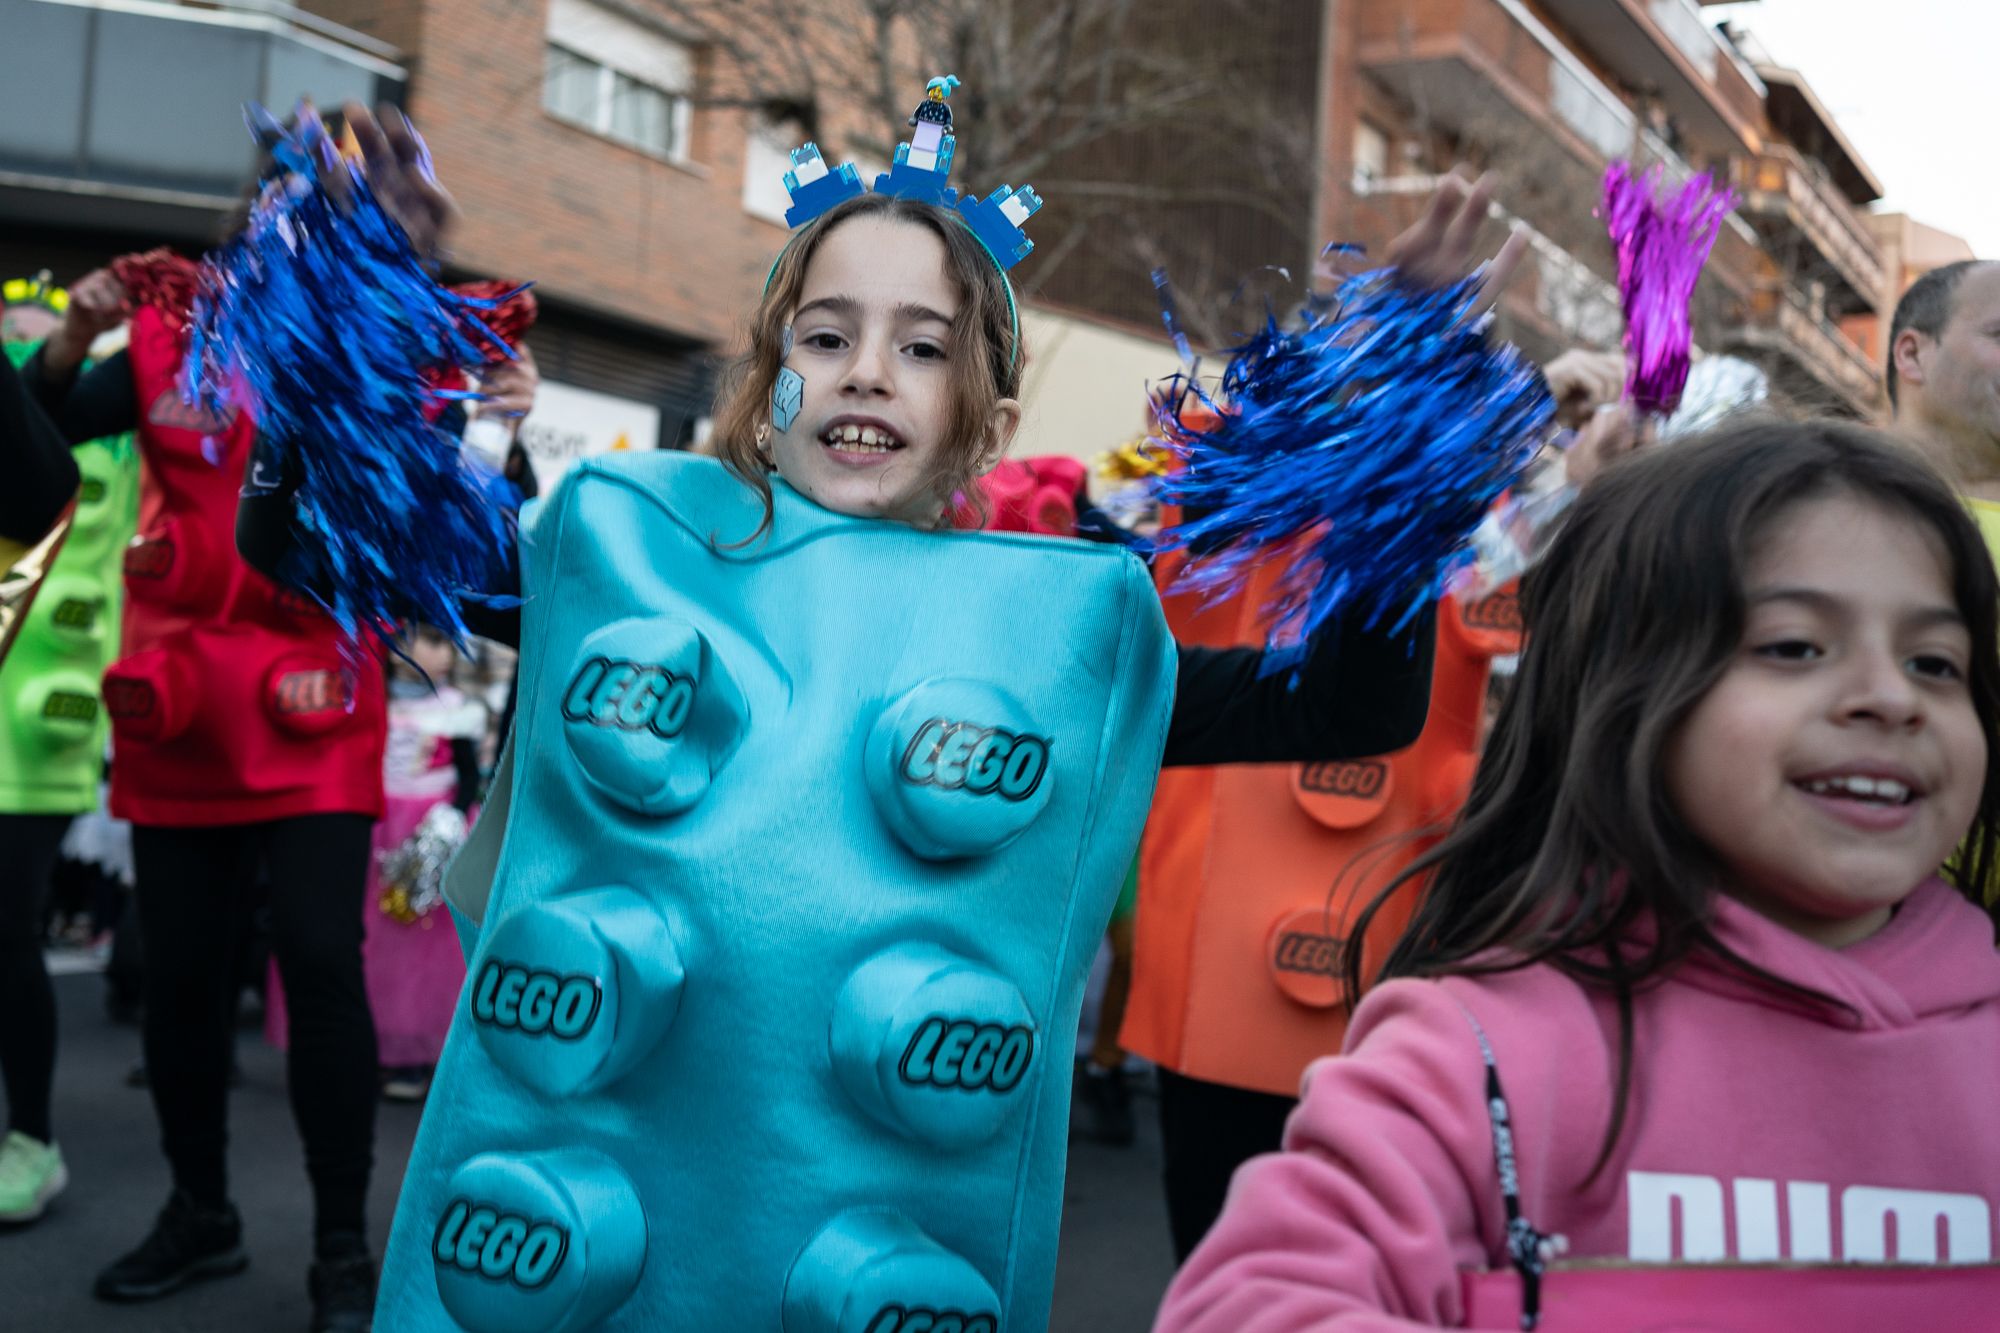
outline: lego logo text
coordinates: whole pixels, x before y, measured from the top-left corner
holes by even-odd
[[[561,1040],[577,1040],[589,1031],[602,1005],[602,990],[596,978],[587,974],[563,975],[497,959],[489,959],[482,965],[473,990],[472,1015],[478,1023],[531,1036],[549,1035]]]
[[[561,1266],[570,1244],[569,1231],[553,1222],[531,1220],[460,1196],[449,1202],[433,1237],[436,1263],[493,1281],[505,1281],[528,1291],[543,1287]]]
[[[899,1075],[907,1084],[1007,1093],[1017,1086],[1033,1058],[1034,1030],[1026,1025],[1007,1026],[933,1014],[917,1028],[899,1064]]]
[[[1462,612],[1462,624],[1473,629],[1519,632],[1522,628],[1518,596],[1511,592],[1502,592],[1464,606]]]
[[[632,661],[598,657],[588,660],[572,680],[562,702],[562,716],[568,721],[628,731],[648,731],[664,739],[680,734],[691,711],[695,696],[695,683],[660,666]]]
[[[892,1305],[881,1308],[867,1326],[866,1333],[997,1333],[998,1323],[997,1315],[986,1313],[968,1313],[950,1310],[935,1311],[919,1307],[908,1308]]]
[[[1303,932],[1288,932],[1281,937],[1273,958],[1273,965],[1277,970],[1337,977],[1339,970],[1338,954],[1344,941],[1335,937]]]
[[[900,777],[912,784],[981,795],[996,794],[1009,801],[1026,801],[1039,787],[1047,771],[1049,740],[1031,735],[1018,735],[1001,728],[932,717],[920,727],[903,754],[899,769]]]
[[[1387,765],[1379,761],[1311,763],[1306,766],[1301,774],[1301,785],[1308,791],[1318,794],[1370,799],[1382,791],[1388,772]]]
[[[347,696],[344,684],[337,672],[325,668],[286,672],[279,680],[276,695],[276,702],[279,713],[290,715],[306,714],[347,707]]]
[[[146,717],[151,714],[156,704],[156,697],[151,685],[142,680],[107,678],[103,685],[105,702],[113,717],[130,720]]]
[[[42,707],[41,716],[46,719],[86,722],[95,722],[98,712],[98,703],[92,695],[57,691],[49,694]]]
[[[175,548],[173,542],[163,539],[141,539],[128,548],[123,559],[123,570],[128,577],[148,579],[165,577],[171,570],[175,561]]]

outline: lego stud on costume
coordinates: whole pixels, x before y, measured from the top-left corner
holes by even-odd
[[[629,1177],[606,1156],[586,1149],[533,1154],[485,1153],[471,1159],[452,1175],[430,1239],[438,1298],[459,1326],[473,1333],[578,1333],[597,1326],[631,1296],[646,1261],[646,1217]]]
[[[923,682],[886,708],[869,734],[867,786],[881,816],[909,850],[924,859],[943,860],[994,853],[1020,835],[1049,803],[1054,781],[1049,764],[1051,740],[1014,697],[997,687],[973,680],[942,679]]]
[[[749,721],[742,696],[701,631],[679,619],[661,616],[618,621],[588,636],[566,678],[560,712],[566,743],[579,769],[601,795],[625,810],[656,817],[685,812],[705,795],[713,778],[732,756]]]
[[[835,1001],[829,1044],[839,1081],[862,1109],[897,1132],[946,1148],[972,1147],[992,1137],[1025,1103],[1037,1049],[1037,1030],[1025,999],[1011,982],[967,959],[930,945],[901,945],[870,959],[847,980]]]
[[[557,1098],[602,1090],[618,1080],[651,1053],[675,1022],[686,972],[672,923],[645,897],[629,889],[612,887],[571,894],[529,907],[498,924],[469,981],[470,1016],[487,1054],[512,1076]]]
[[[991,1286],[968,1261],[942,1248],[906,1217],[889,1209],[850,1209],[829,1222],[803,1250],[785,1282],[782,1333],[901,1333],[952,1327],[967,1333],[999,1333],[1001,1303]]]

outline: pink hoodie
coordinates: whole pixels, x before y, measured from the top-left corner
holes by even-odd
[[[1877,935],[1840,952],[1813,944],[1727,900],[1718,903],[1716,932],[1748,961],[1843,1001],[1853,1013],[1785,996],[1696,959],[1635,1001],[1635,1064],[1627,1124],[1609,1165],[1586,1186],[1611,1115],[1617,1046],[1615,1006],[1545,965],[1493,977],[1385,983],[1359,1006],[1343,1055],[1313,1064],[1281,1154],[1254,1159],[1237,1173],[1222,1218],[1175,1279],[1155,1329],[1240,1333],[1396,1329],[1462,1325],[1460,1269],[1505,1268],[1503,1212],[1482,1059],[1468,1012],[1489,1036],[1512,1115],[1525,1216],[1542,1232],[1567,1238],[1567,1259],[1983,1262],[1995,1256],[1994,1211],[2000,1189],[2000,958],[1987,917],[1934,879],[1919,887]]]

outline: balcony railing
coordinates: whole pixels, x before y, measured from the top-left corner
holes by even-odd
[[[1757,74],[1722,36],[1712,29],[1691,0],[1542,0],[1542,9],[1631,86],[1655,89],[1683,128],[1712,151],[1732,151],[1752,144],[1762,117],[1764,88]]]
[[[1384,71],[1406,70],[1405,88],[1435,112],[1462,111],[1460,128],[1477,138],[1479,126],[1473,119],[1494,107],[1496,98],[1530,121],[1544,116],[1563,128],[1562,138],[1583,152],[1586,167],[1596,173],[1610,160],[1624,158],[1663,163],[1672,180],[1687,180],[1695,169],[1658,136],[1640,126],[1635,112],[1519,0],[1466,0],[1414,9],[1398,0],[1378,0],[1362,9],[1362,60]],[[1757,236],[1743,219],[1733,212],[1724,222],[1737,244],[1718,247],[1717,272],[1729,285],[1746,291],[1752,282]],[[1445,61],[1460,67],[1456,78],[1428,78],[1424,68]],[[1465,101],[1467,70],[1493,95]]]
[[[1748,210],[1764,218],[1780,220],[1807,239],[1851,288],[1859,305],[1875,309],[1883,299],[1887,277],[1878,244],[1858,219],[1852,206],[1820,169],[1786,145],[1772,145],[1762,155],[1739,162],[1738,184]]]
[[[1814,376],[1843,395],[1855,408],[1865,410],[1874,405],[1879,389],[1879,371],[1866,354],[1833,324],[1811,310],[1805,296],[1790,286],[1760,293],[1754,306],[1767,335],[1774,332],[1781,347],[1798,357]]]
[[[280,4],[253,10],[201,9],[141,0],[0,0],[7,73],[0,81],[0,189],[16,202],[25,194],[71,196],[73,217],[140,204],[199,215],[233,199],[254,167],[253,147],[242,123],[242,104],[256,100],[282,113],[303,97],[318,103],[400,101],[406,75],[378,42]]]
[[[1713,80],[1718,72],[1721,58],[1720,41],[1694,6],[1687,0],[1649,0],[1647,8],[1657,26],[1706,79]]]
[[[1716,28],[1694,0],[1647,0],[1647,9],[1655,24],[1709,80],[1722,103],[1744,118],[1755,123],[1766,91],[1763,81],[1752,66]]]

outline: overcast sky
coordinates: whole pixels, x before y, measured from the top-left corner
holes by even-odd
[[[1710,7],[1709,15],[1736,19],[1762,41],[1776,62],[1801,71],[1887,190],[1879,209],[1902,212],[1966,238],[1980,255],[2000,257],[2000,162],[1994,151],[1996,56],[2000,56],[2000,0],[1756,0]]]

